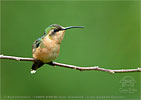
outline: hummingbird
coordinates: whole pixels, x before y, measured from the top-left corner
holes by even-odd
[[[36,70],[42,66],[42,65],[47,64],[53,65],[53,62],[52,61],[56,59],[58,57],[60,50],[60,45],[64,37],[65,31],[69,29],[76,28],[83,28],[83,26],[74,26],[64,27],[60,25],[56,24],[53,24],[49,26],[45,29],[44,33],[41,37],[34,41],[33,45],[32,46],[32,55],[34,59],[34,60],[31,70],[31,74],[37,73],[36,72]]]

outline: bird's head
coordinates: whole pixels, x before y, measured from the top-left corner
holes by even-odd
[[[72,28],[85,28],[82,26],[74,26],[64,27],[57,24],[53,24],[51,25],[45,29],[45,33],[43,34],[47,34],[49,38],[53,40],[60,41],[61,42],[63,40],[65,31]]]

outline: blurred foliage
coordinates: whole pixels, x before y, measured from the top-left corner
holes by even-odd
[[[43,34],[45,28],[51,24],[59,24],[63,26],[85,26],[85,29],[74,29],[66,31],[65,37],[61,45],[61,51],[59,57],[55,61],[68,64],[72,64],[80,66],[93,66],[97,65],[101,67],[112,69],[119,69],[134,68],[141,67],[140,64],[140,1],[1,1],[1,53],[7,55],[19,56],[26,57],[32,57],[32,44],[34,40],[35,40]],[[37,73],[33,75],[30,74],[31,62],[21,62],[6,60],[1,60],[1,96],[3,99],[9,96],[30,96],[29,100],[34,99],[34,96],[62,96],[62,98],[66,96],[84,96],[84,99],[91,96],[95,99],[99,97],[98,100],[102,100],[107,97],[110,100],[116,99],[117,100],[121,98],[139,100],[141,94],[140,79],[140,73],[129,73],[111,74],[103,72],[93,71],[88,71],[82,72],[70,69],[60,67],[56,66],[55,68],[48,65],[45,65],[37,71]],[[132,77],[135,81],[135,83],[129,80],[129,81],[135,85],[133,87],[126,85],[128,86],[123,87],[124,82],[121,82],[122,79],[126,81],[125,76]]]

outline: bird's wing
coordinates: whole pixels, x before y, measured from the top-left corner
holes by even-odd
[[[32,46],[32,53],[34,53],[37,47],[38,48],[40,46],[42,39],[43,38],[37,38],[39,39],[35,40]]]

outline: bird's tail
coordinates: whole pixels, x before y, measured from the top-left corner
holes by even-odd
[[[31,69],[31,74],[37,73],[36,72],[36,70],[41,67],[44,63],[40,61],[34,61],[34,62]]]

